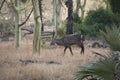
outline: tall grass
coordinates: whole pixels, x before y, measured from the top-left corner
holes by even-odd
[[[108,27],[104,30],[106,31],[102,31],[100,32],[101,34],[101,39],[107,43],[107,45],[108,43],[111,49],[112,50],[116,51],[120,51],[120,27],[113,26],[112,28],[108,28]]]

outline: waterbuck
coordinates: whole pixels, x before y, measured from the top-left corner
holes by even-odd
[[[65,54],[66,50],[68,47],[70,51],[73,56],[72,48],[71,47],[72,45],[76,45],[81,48],[81,54],[84,54],[84,44],[83,43],[85,40],[84,36],[80,34],[69,34],[64,36],[59,39],[53,39],[51,43],[51,45],[52,45],[56,44],[60,46],[64,46],[65,47],[64,50],[64,56]]]

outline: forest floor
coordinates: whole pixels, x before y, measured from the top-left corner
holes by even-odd
[[[76,71],[77,71],[79,66],[81,66],[85,65],[85,64],[95,60],[96,56],[90,51],[94,51],[102,53],[100,54],[105,54],[106,50],[107,49],[97,48],[90,48],[86,47],[85,50],[85,54],[83,55],[80,54],[80,49],[74,46],[73,47],[72,46],[74,55],[73,56],[71,55],[69,50],[67,50],[65,56],[63,56],[63,47],[55,46],[50,46],[49,43],[41,49],[41,53],[39,54],[32,54],[32,41],[30,40],[24,40],[23,42],[22,40],[21,46],[17,51],[14,47],[14,46],[13,42],[1,42],[0,45],[0,80],[72,80],[74,79],[74,75]]]

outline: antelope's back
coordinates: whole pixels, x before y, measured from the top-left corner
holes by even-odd
[[[70,45],[75,44],[76,44],[80,42],[81,40],[84,41],[84,36],[80,34],[68,34],[70,35],[66,35],[63,37],[64,43],[68,44],[72,44]]]

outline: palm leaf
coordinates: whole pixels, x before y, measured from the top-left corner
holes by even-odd
[[[115,67],[115,63],[113,61],[104,59],[103,58],[102,62],[92,63],[92,65],[87,66],[83,67],[79,67],[79,69],[75,75],[75,80],[81,80],[87,77],[92,76],[96,76],[103,79],[104,80],[113,80],[114,79]]]

